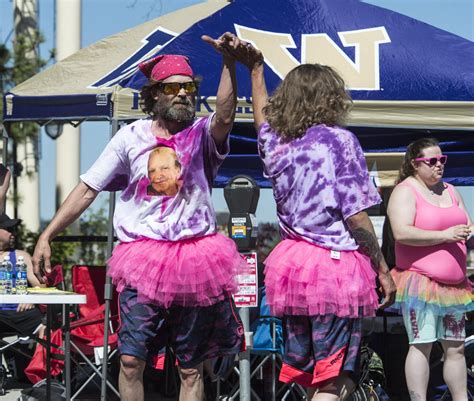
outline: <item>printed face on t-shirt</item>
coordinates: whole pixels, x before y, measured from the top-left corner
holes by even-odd
[[[181,165],[174,150],[170,148],[162,146],[154,149],[149,155],[148,164],[148,176],[150,184],[147,188],[147,195],[170,196],[175,196],[178,192],[181,185],[179,179],[181,172]]]

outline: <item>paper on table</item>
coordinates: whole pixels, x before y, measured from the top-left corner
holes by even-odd
[[[60,290],[54,287],[37,287],[33,288],[28,288],[28,294],[73,294],[73,292],[66,291]]]

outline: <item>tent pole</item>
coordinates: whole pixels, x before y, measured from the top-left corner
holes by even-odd
[[[107,383],[108,359],[108,341],[109,337],[110,303],[112,301],[113,287],[112,280],[107,274],[104,289],[105,312],[104,321],[104,349],[102,365],[101,399],[101,401],[106,401]],[[110,259],[113,249],[114,237],[113,218],[115,206],[115,192],[110,192],[109,201],[109,213],[108,230],[107,253],[107,259]],[[111,124],[111,131],[110,138],[112,138],[118,130],[118,119],[112,119]],[[109,266],[106,263],[106,274]]]

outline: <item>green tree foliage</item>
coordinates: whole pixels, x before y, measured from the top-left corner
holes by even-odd
[[[0,117],[3,121],[3,94],[5,93],[5,89],[9,82],[8,75],[9,71],[7,65],[10,59],[10,52],[4,44],[0,44]]]
[[[2,94],[3,95],[5,90],[5,86],[8,82],[8,70],[7,65],[10,59],[10,53],[7,48],[4,44],[0,44],[0,94]],[[3,111],[3,96],[0,100],[0,104],[2,107],[0,107],[0,113],[4,112]]]
[[[5,44],[0,44],[0,116],[3,120],[3,95],[13,87],[17,86],[37,73],[46,65],[46,61],[40,58],[38,54],[39,45],[45,40],[38,30],[28,30],[28,33],[16,35],[10,50]],[[9,146],[9,151],[8,160],[10,161],[9,166],[15,176],[18,176],[22,174],[21,164],[17,162],[15,155],[16,144],[22,143],[29,137],[35,145],[38,140],[38,125],[32,122],[18,122],[10,125],[9,132],[13,146]],[[21,195],[18,191],[14,191],[13,196],[13,201],[14,205],[18,205],[21,201]]]
[[[77,262],[74,258],[75,252],[77,247],[77,243],[67,242],[54,242],[51,247],[52,254],[51,257],[51,265],[60,264],[67,270],[69,266]],[[17,248],[25,250],[31,255],[33,255],[35,246],[41,232],[32,232],[25,228],[23,224],[21,224],[18,231],[17,240]],[[70,229],[66,229],[61,235],[70,235],[71,233]]]
[[[82,235],[87,236],[107,236],[108,223],[109,223],[107,208],[103,206],[94,212],[90,209],[80,218],[80,230]],[[105,265],[107,257],[107,242],[82,242],[80,245],[80,258],[84,263],[94,265]]]
[[[43,36],[38,31],[34,31],[30,34],[21,34],[16,36],[13,45],[13,67],[7,69],[6,73],[7,81],[7,89],[20,84],[37,73],[46,65],[46,61],[40,58],[37,51],[40,44],[44,42]],[[37,139],[38,133],[38,127],[35,123],[29,122],[12,123],[10,134],[17,143],[22,142],[27,138]]]
[[[107,242],[75,242],[53,241],[51,245],[51,262],[53,266],[58,264],[62,265],[66,280],[66,284],[70,282],[70,268],[75,264],[83,264],[103,266],[106,262],[107,256]],[[107,236],[108,220],[108,214],[105,207],[101,207],[96,211],[88,210],[80,220],[80,227],[81,235],[88,236]],[[16,245],[17,249],[22,249],[33,255],[35,246],[41,232],[33,232],[20,225],[16,238]],[[64,236],[73,235],[71,229],[67,229],[59,235]]]

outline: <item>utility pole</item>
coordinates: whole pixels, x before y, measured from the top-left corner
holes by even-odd
[[[14,210],[15,217],[21,218],[27,229],[34,232],[38,231],[40,226],[39,207],[39,189],[38,134],[35,138],[29,137],[23,142],[14,143],[17,166],[21,165],[23,168],[19,175],[15,176],[15,171],[12,171],[13,178],[15,189],[19,198],[18,205]],[[38,9],[37,8],[37,0],[14,0],[13,6],[15,33],[16,38],[23,37],[31,49],[25,56],[29,59],[36,59],[38,56],[38,50],[37,46],[33,46],[38,29],[37,22]]]

